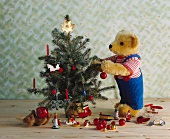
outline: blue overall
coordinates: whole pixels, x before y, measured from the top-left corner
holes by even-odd
[[[118,85],[118,87],[120,91],[121,100],[120,101],[121,104],[126,104],[133,108],[135,110],[142,109],[143,105],[143,82],[142,71],[141,74],[139,77],[135,78],[130,78],[130,80],[126,81],[122,79],[116,78],[116,81]],[[133,57],[141,58],[140,57],[140,56],[136,54],[135,54],[128,56],[123,62],[123,63],[127,60]]]

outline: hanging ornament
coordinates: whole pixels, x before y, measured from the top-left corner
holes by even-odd
[[[51,92],[51,94],[55,95],[56,94],[56,90],[54,88]]]
[[[106,79],[107,77],[107,73],[103,71],[100,75],[100,76],[102,79]]]
[[[93,96],[91,94],[88,99],[88,100],[92,101],[93,100]]]
[[[63,73],[64,71],[64,69],[60,67],[58,71],[60,72],[58,73]]]
[[[45,107],[38,107],[36,110],[37,116],[41,119],[46,118],[48,115],[48,109]]]
[[[77,69],[75,65],[72,65],[72,70],[76,70]]]
[[[75,25],[71,23],[73,22],[70,20],[68,15],[66,15],[64,23],[62,25],[62,29],[64,33],[65,31],[68,35],[71,31],[72,33]]]
[[[84,89],[83,94],[83,96],[86,96],[86,91]]]
[[[68,89],[65,90],[66,94],[66,100],[68,100]]]
[[[53,71],[59,70],[60,68],[58,63],[54,69],[53,65],[47,64],[48,69],[50,69],[50,72]]]

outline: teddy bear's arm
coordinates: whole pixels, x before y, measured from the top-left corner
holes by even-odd
[[[117,63],[113,63],[113,62],[108,60],[104,60],[101,64],[101,66],[102,70],[109,74],[116,75],[127,76],[131,74],[129,70],[121,64]]]

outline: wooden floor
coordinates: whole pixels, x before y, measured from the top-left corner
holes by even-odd
[[[100,131],[95,128],[95,126],[91,125],[88,127],[81,126],[79,127],[75,127],[69,126],[63,123],[60,129],[52,129],[52,122],[53,116],[50,120],[46,125],[37,127],[38,126],[28,127],[24,122],[23,124],[22,119],[31,112],[28,110],[37,109],[37,104],[40,100],[0,100],[0,139],[58,139],[101,139],[105,138],[132,139],[160,139],[165,138],[170,139],[170,99],[146,99],[144,104],[152,103],[155,105],[163,106],[164,109],[159,111],[159,115],[156,116],[156,118],[162,118],[166,123],[164,126],[157,125],[149,126],[146,124],[136,124],[136,118],[131,118],[131,122],[127,122],[125,126],[119,126],[117,120],[116,122],[117,126],[117,130],[113,131]],[[105,114],[112,114],[114,110],[113,109],[113,103],[115,103],[119,100],[110,100],[106,101],[97,101],[96,107],[89,103],[89,105],[93,113],[92,116],[82,119],[77,118],[76,120],[82,125],[86,118],[91,121],[95,118],[99,118],[99,112],[103,112]],[[58,111],[58,115],[61,120],[62,121],[66,120],[63,109]],[[139,115],[147,116],[143,109]],[[55,111],[51,111],[52,115]],[[151,119],[155,118],[152,115]]]

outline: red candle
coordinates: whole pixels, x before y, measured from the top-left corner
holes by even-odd
[[[47,43],[46,48],[46,55],[49,56],[49,45]]]
[[[34,77],[33,82],[33,89],[37,88],[36,87],[36,81]]]
[[[65,90],[66,94],[66,100],[68,100],[68,89]]]

